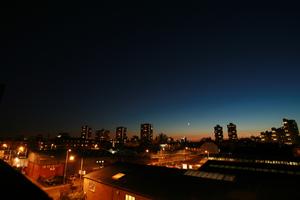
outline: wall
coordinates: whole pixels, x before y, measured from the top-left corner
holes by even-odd
[[[28,163],[28,167],[25,169],[25,173],[30,177],[36,180],[41,176],[42,177],[47,178],[55,176],[63,176],[64,170],[64,166],[63,164],[49,165],[40,165],[29,161]]]
[[[85,178],[84,181],[84,192],[86,192],[87,198],[87,200],[125,200],[125,198],[126,194],[135,197],[135,200],[148,200],[150,199],[133,193],[128,192],[124,190],[121,190],[105,184],[90,180]]]

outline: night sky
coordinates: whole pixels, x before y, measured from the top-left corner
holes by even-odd
[[[172,137],[187,136],[192,139],[213,136],[213,128],[217,123],[225,127],[230,121],[238,125],[238,135],[246,136],[255,135],[274,126],[279,127],[284,117],[294,119],[300,124],[300,67],[300,12],[297,6],[271,3],[267,5],[259,4],[222,3],[216,2],[185,5],[179,4],[143,4],[115,3],[110,5],[102,3],[96,4],[72,2],[68,4],[56,4],[49,2],[45,5],[20,5],[16,8],[9,8],[1,22],[1,34],[5,41],[1,48],[1,66],[0,81],[6,85],[4,95],[0,104],[0,134],[5,136],[23,134],[56,134],[63,131],[78,135],[83,124],[88,124],[94,129],[106,128],[113,131],[116,126],[126,126],[131,134],[138,134],[140,124],[146,121],[153,124],[155,133],[163,132]]]

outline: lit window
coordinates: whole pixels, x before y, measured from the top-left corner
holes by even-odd
[[[130,195],[126,194],[125,199],[126,200],[135,200],[135,197],[134,197]]]

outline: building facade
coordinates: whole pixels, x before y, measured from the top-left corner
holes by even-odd
[[[291,145],[296,143],[296,140],[299,135],[299,132],[297,124],[295,120],[291,120],[283,118],[283,125],[284,139],[284,144]]]
[[[89,126],[85,125],[86,126],[82,126],[81,131],[81,139],[91,139],[92,135],[92,130]]]
[[[110,131],[105,129],[100,129],[102,130],[97,130],[95,133],[95,138],[96,142],[108,142],[110,140],[109,133],[110,135]]]
[[[272,142],[272,131],[263,131],[265,132],[261,132],[260,137],[261,142],[264,143],[268,143]]]
[[[144,143],[151,143],[153,139],[153,128],[152,124],[146,123],[145,124],[141,124],[140,137],[141,142]]]
[[[222,143],[223,141],[223,127],[219,125],[216,125],[214,128],[215,139],[216,143]]]
[[[125,127],[117,127],[116,130],[116,140],[117,142],[122,144],[127,142],[127,128]]]
[[[97,181],[96,179],[92,179],[84,178],[83,188],[86,194],[87,200],[96,200],[100,199],[107,200],[149,200],[151,199],[122,189],[120,189],[109,184],[105,184],[104,182]]]
[[[235,124],[231,123],[227,125],[228,133],[229,142],[230,141],[236,141],[238,140],[237,133],[237,128]]]
[[[261,132],[260,139],[261,137],[261,142],[266,143],[274,143],[290,145],[296,144],[299,136],[299,132],[297,124],[295,120],[291,120],[283,118],[283,126],[279,128],[272,127],[270,131]]]
[[[37,180],[40,178],[46,179],[52,177],[58,176],[62,177],[64,172],[64,163],[63,163],[56,159],[49,156],[41,155],[37,153],[30,153],[28,157],[28,165],[26,169],[25,168],[25,173],[30,177],[35,180]]]

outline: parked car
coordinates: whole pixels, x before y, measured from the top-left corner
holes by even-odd
[[[63,180],[63,177],[59,176],[54,176],[56,177],[51,177],[44,180],[44,183],[47,185],[52,186],[62,184]]]

